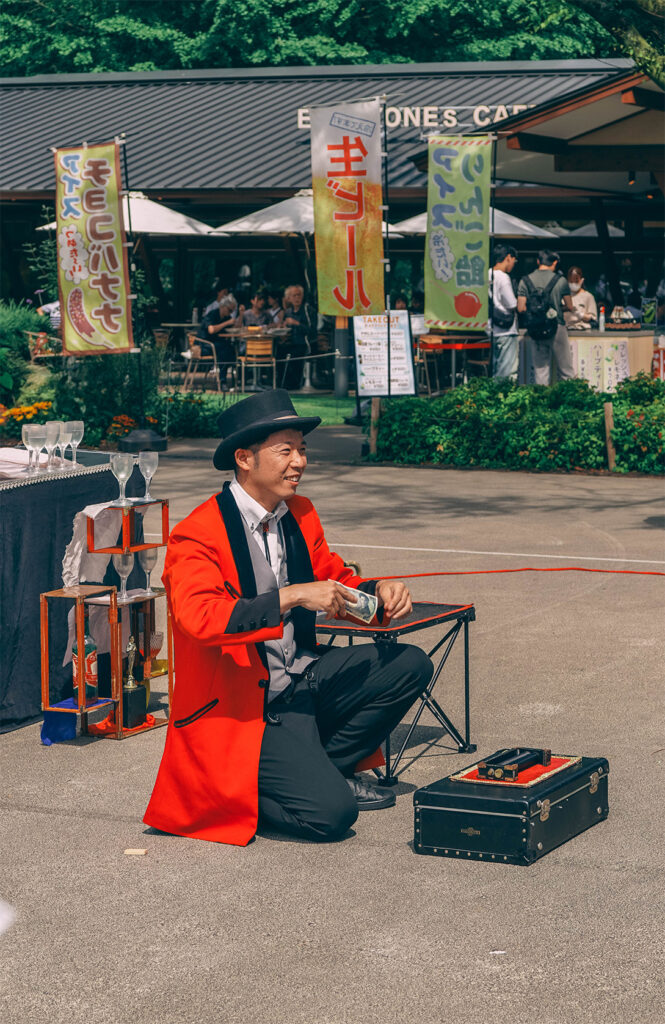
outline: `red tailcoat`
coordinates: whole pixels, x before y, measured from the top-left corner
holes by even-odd
[[[164,751],[155,785],[144,819],[146,824],[168,833],[245,846],[255,834],[258,814],[258,765],[264,726],[264,705],[268,676],[262,642],[282,637],[278,592],[257,596],[250,555],[239,511],[227,484],[221,494],[210,498],[173,529],[168,545],[163,577],[172,616],[176,683]],[[287,559],[288,576],[290,584],[333,578],[356,588],[362,582],[327,545],[317,513],[309,499],[297,496],[288,501],[289,512],[281,520]],[[315,613],[297,607],[292,613],[297,642],[311,649],[315,642]]]

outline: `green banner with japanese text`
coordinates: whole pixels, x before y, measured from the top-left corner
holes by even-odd
[[[485,331],[488,319],[489,225],[492,136],[429,136],[428,185],[428,213],[424,268],[425,290],[425,327],[453,331]]]
[[[56,194],[56,220],[58,255],[58,280],[61,312],[63,351],[70,355],[101,354],[127,352],[133,345],[127,260],[120,194],[121,184],[117,143],[55,150]]]

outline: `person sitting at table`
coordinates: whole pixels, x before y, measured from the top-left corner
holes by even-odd
[[[222,388],[226,389],[226,379],[228,368],[235,365],[236,357],[234,348],[231,340],[223,335],[224,331],[230,327],[234,326],[236,322],[233,316],[231,305],[223,303],[212,308],[204,316],[198,330],[198,337],[214,345],[217,361],[220,366],[221,384]],[[202,352],[203,356],[210,353],[204,347]]]
[[[272,324],[272,318],[265,308],[266,300],[262,291],[257,290],[253,294],[250,301],[250,309],[242,309],[239,313],[236,324],[237,327],[266,326]]]
[[[237,308],[237,302],[227,286],[215,286],[212,292],[210,300],[203,310],[203,316],[205,316],[210,312],[218,308],[222,303],[227,306],[233,311]]]
[[[394,310],[407,310],[408,306],[406,296],[402,293],[397,293],[391,301],[391,308]]]
[[[266,311],[271,318],[273,325],[277,326],[282,324],[284,316],[284,310],[282,304],[282,294],[280,289],[274,288],[266,290]]]
[[[567,278],[571,293],[573,311],[564,310],[564,316],[566,327],[570,330],[589,330],[598,318],[597,304],[593,294],[584,288],[584,273],[578,266],[573,266],[568,269]]]
[[[303,370],[303,357],[310,352],[310,342],[316,335],[316,318],[310,306],[305,303],[305,293],[302,285],[291,285],[286,289],[284,299],[286,304],[283,325],[291,328],[291,333],[288,342],[288,351],[291,355],[291,360],[286,370],[285,385],[289,390],[299,388]]]

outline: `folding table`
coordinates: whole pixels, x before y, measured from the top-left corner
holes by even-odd
[[[391,761],[391,736],[387,737],[385,743],[385,774],[375,769],[381,784],[388,785],[395,784],[400,773],[398,769],[412,735],[426,706],[448,735],[454,739],[460,752],[474,752],[477,745],[470,743],[470,717],[469,702],[470,684],[469,661],[469,623],[475,620],[475,610],[473,604],[455,605],[421,602],[414,602],[412,611],[405,617],[385,625],[365,625],[347,620],[329,619],[317,622],[317,632],[329,636],[328,645],[332,645],[337,637],[346,637],[351,645],[355,638],[365,637],[377,643],[395,643],[400,636],[441,625],[445,632],[428,653],[431,659],[443,648],[440,659],[435,665],[432,677],[420,697],[420,703],[398,752]],[[434,688],[461,632],[463,633],[464,656],[464,736],[460,733],[433,695]],[[408,764],[413,763],[422,754],[416,754]]]

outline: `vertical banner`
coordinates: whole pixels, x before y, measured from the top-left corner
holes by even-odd
[[[381,146],[380,103],[377,99],[366,102],[310,109],[311,127],[311,151],[319,312],[326,315],[351,316],[385,312],[382,228]]]
[[[425,258],[425,326],[458,331],[481,331],[486,329],[488,317],[489,226],[492,140],[490,136],[431,136],[429,140],[428,185],[428,213]]]
[[[132,334],[128,271],[120,197],[121,181],[117,143],[55,150],[56,192],[56,222],[58,253],[58,277],[62,323],[63,351],[70,355],[103,354],[126,352],[132,347]]]

